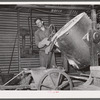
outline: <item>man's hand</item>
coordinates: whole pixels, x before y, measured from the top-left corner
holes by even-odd
[[[40,42],[44,42],[44,43],[49,39],[47,37],[45,38]]]
[[[50,41],[48,41],[48,38],[44,38],[41,42],[43,43],[41,44],[49,45],[50,43]]]
[[[50,43],[50,41],[46,41],[46,42],[47,47]]]
[[[44,38],[40,43],[39,41],[38,47],[41,48],[45,46],[46,44],[48,46],[50,43],[50,41],[48,41],[48,38]]]

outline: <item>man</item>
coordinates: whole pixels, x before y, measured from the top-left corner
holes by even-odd
[[[55,67],[55,60],[54,55],[51,57],[50,57],[51,55],[45,53],[45,51],[46,47],[50,44],[50,40],[49,42],[48,37],[49,37],[51,33],[49,28],[45,26],[44,27],[44,23],[42,19],[40,18],[36,18],[34,22],[35,22],[35,23],[38,27],[39,28],[35,33],[35,42],[37,46],[40,50],[39,52],[40,62],[40,66],[42,67],[46,67],[47,68],[48,67],[49,59],[50,58],[51,58],[52,62],[51,60],[51,66],[53,66],[54,65]]]

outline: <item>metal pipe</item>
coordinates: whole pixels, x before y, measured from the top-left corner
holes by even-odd
[[[20,62],[20,15],[19,17],[20,13],[18,8],[17,11],[17,28],[18,40],[18,67],[19,73],[21,71]]]
[[[10,64],[9,65],[8,73],[9,75],[11,65],[12,63],[13,56],[15,48],[17,36],[19,34],[16,34],[16,35],[13,48],[11,56]]]

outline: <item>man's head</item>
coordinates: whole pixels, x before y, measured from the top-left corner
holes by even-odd
[[[40,28],[43,26],[43,20],[40,18],[36,18],[34,21],[36,25]]]

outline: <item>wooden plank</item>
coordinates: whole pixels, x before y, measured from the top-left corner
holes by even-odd
[[[81,85],[77,87],[72,88],[74,89],[72,90],[84,90],[82,91],[87,90],[100,90],[100,87],[93,85],[83,86],[85,85]]]

